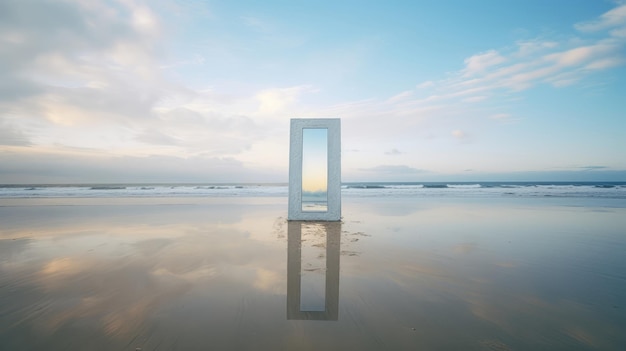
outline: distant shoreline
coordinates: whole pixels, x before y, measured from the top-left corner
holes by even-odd
[[[384,197],[388,198],[415,197],[534,197],[589,198],[607,198],[626,199],[626,182],[543,182],[343,182],[342,187],[342,196],[353,197]],[[134,183],[110,183],[108,184],[20,184],[0,185],[0,199],[15,198],[83,198],[142,197],[146,198],[169,197],[287,197],[289,186],[285,183]]]
[[[174,182],[170,183],[156,182],[107,182],[95,183],[91,182],[81,183],[12,183],[0,184],[0,188],[43,187],[104,187],[111,188],[116,187],[159,186],[239,186],[287,186],[288,182]],[[357,186],[361,185],[365,186],[378,185],[384,186],[403,185],[472,185],[476,184],[483,185],[556,185],[571,185],[575,186],[594,185],[626,185],[626,181],[352,181],[348,182],[342,182],[342,186]]]

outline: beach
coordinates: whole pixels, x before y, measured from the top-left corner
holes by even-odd
[[[66,197],[0,198],[0,344],[4,350],[486,350],[621,350],[626,343],[626,198],[540,196],[448,196],[355,196],[344,188],[341,223],[287,222],[287,198],[279,195],[231,196]]]

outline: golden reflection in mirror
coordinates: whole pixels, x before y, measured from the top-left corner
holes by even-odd
[[[302,197],[301,199],[303,212],[326,212],[328,209],[327,200],[328,156],[328,129],[324,128],[304,128],[302,138]]]
[[[289,221],[288,226],[287,311],[287,320],[323,320],[338,321],[340,250],[341,222],[331,222]],[[307,258],[303,256],[303,245],[306,241],[309,246],[316,247],[318,255],[316,259],[325,259],[325,270],[316,272],[308,271]],[[309,289],[324,291],[323,304],[311,308],[307,307],[310,293]],[[323,285],[324,289],[318,289],[302,281],[308,273],[316,274],[324,278],[323,283],[315,279],[311,283]],[[314,266],[324,266],[318,262]]]

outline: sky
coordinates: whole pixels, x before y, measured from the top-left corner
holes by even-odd
[[[328,129],[322,128],[302,128],[302,192],[319,192],[326,193],[328,180]]]
[[[339,1],[56,0],[0,0],[0,183],[239,182],[287,182],[288,176],[290,118],[342,118],[342,181],[472,181],[477,180],[626,181],[626,2],[605,0]]]

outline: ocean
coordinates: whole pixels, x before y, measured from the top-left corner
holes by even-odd
[[[607,198],[626,199],[626,182],[358,182],[342,183],[342,196],[349,197],[488,197],[513,197]],[[23,184],[19,185],[9,184],[0,185],[0,199],[5,198],[101,198],[120,197],[125,198],[148,197],[286,197],[288,193],[287,183],[203,184],[171,184]]]

